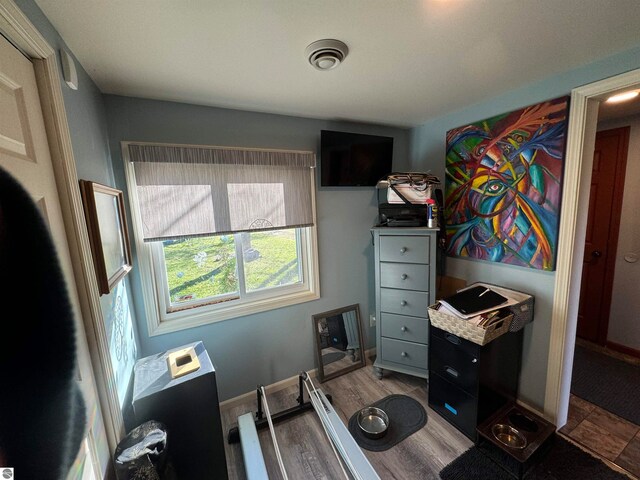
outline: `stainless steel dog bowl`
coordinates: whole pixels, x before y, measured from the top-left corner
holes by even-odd
[[[387,414],[382,409],[375,407],[366,407],[359,412],[357,419],[358,425],[364,435],[370,438],[375,439],[383,437],[387,433],[389,425],[389,419]]]
[[[525,437],[517,430],[509,425],[501,424],[495,424],[492,428],[492,433],[497,440],[508,447],[516,449],[522,449],[526,447],[527,441]]]

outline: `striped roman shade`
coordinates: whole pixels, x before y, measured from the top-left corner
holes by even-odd
[[[314,152],[265,150],[202,146],[128,143],[129,160],[133,163],[137,193],[142,221],[144,242],[227,233],[313,226],[312,188],[315,188],[311,169],[316,167]]]

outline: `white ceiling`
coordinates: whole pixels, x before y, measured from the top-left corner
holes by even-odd
[[[620,51],[640,45],[640,0],[211,0],[35,0],[102,91],[106,93],[320,118],[345,119],[411,127],[437,116]],[[306,45],[321,38],[337,38],[348,44],[351,53],[337,70],[318,72],[307,63],[304,53]]]
[[[610,103],[604,102],[600,103],[598,115],[598,120],[602,121],[632,116],[640,114],[640,95],[631,100],[619,103]],[[635,88],[640,90],[640,84]]]

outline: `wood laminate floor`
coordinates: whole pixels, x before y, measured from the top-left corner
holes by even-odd
[[[358,361],[357,357],[351,357],[348,353],[335,348],[326,348],[322,350],[323,356],[328,353],[336,353],[345,355],[340,359],[324,365],[323,369],[324,371],[324,375],[327,376],[333,373],[352,366]]]
[[[351,415],[360,409],[390,394],[406,394],[416,399],[425,407],[428,417],[426,426],[394,447],[384,452],[372,452],[363,450],[381,478],[404,480],[417,479],[426,480],[439,478],[438,472],[446,465],[472,446],[472,442],[427,406],[427,385],[426,380],[388,371],[382,380],[376,379],[371,366],[367,366],[324,383],[320,386],[326,394],[332,394],[334,408],[346,425]],[[343,476],[316,414],[311,411],[276,426],[277,438],[289,479],[339,479]],[[231,445],[225,444],[230,479],[244,479],[245,475],[240,444]],[[268,429],[258,433],[270,478],[281,479]],[[245,404],[230,406],[222,411],[224,433],[237,424],[237,416],[249,412],[256,412],[255,398]],[[268,395],[269,406],[273,413],[294,405],[297,394],[297,386]]]

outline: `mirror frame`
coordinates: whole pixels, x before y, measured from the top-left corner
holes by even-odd
[[[316,348],[317,375],[321,383],[363,367],[366,365],[365,350],[362,323],[360,314],[359,303],[312,315],[313,326]],[[324,373],[324,367],[322,363],[321,343],[318,325],[322,319],[338,315],[355,309],[356,317],[357,329],[360,340],[360,359],[351,365],[326,375]]]

